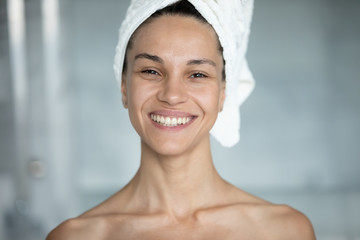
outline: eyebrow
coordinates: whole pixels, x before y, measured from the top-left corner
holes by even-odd
[[[187,65],[195,65],[208,64],[213,66],[216,67],[216,63],[214,61],[207,59],[194,59],[196,60],[191,60],[187,62]]]
[[[163,64],[164,62],[164,60],[158,56],[157,55],[153,55],[146,53],[141,53],[135,56],[135,60],[138,59],[146,59],[159,63]],[[213,66],[216,67],[216,63],[213,61],[209,59],[192,59],[194,60],[189,60],[187,63],[187,65],[197,65],[208,64]]]
[[[159,56],[153,55],[146,53],[141,53],[135,56],[135,61],[136,59],[140,59],[142,58],[150,60],[156,62],[163,64],[164,63],[163,58],[162,60]]]

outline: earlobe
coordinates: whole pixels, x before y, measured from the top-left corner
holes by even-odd
[[[127,110],[128,106],[127,98],[126,85],[126,81],[124,73],[122,76],[121,86],[122,100],[124,108],[126,108]]]

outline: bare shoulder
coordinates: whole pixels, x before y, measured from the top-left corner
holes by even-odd
[[[280,240],[278,239],[307,240],[315,240],[315,236],[313,228],[311,223],[307,217],[302,213],[287,205],[280,205],[268,203],[263,204],[258,204],[257,206],[253,206],[250,212],[250,217],[254,220],[256,228],[260,229],[261,239],[273,239]]]
[[[121,202],[119,203],[116,198],[116,194],[113,196],[96,206],[77,217],[66,220],[49,233],[46,240],[80,240],[84,239],[89,240],[93,240],[111,239],[111,234],[123,234],[123,231],[126,226],[127,220],[132,218],[118,211],[117,210],[117,206],[124,204]]]
[[[98,218],[87,218],[77,217],[79,218],[74,218],[66,220],[49,233],[46,240],[72,240],[79,239],[77,240],[86,239],[95,239],[93,235],[97,235],[101,230],[101,224],[99,220],[102,220]],[[102,238],[97,238],[100,239]]]
[[[72,218],[74,219],[69,219],[63,222],[49,233],[46,239],[47,240],[56,240],[69,239],[69,240],[78,238],[79,237],[79,233],[81,229],[82,224],[80,220],[76,218]]]
[[[118,215],[102,215],[98,216],[82,216],[66,220],[48,234],[46,240],[94,240],[98,240],[109,239],[111,234],[116,234],[122,231],[122,227],[124,226],[124,216]],[[114,231],[114,226],[116,226],[116,231]]]
[[[269,232],[275,237],[278,233],[278,237],[273,238],[275,239],[291,239],[295,240],[299,239],[304,240],[315,240],[315,236],[313,228],[311,223],[307,217],[302,213],[287,205],[274,205],[266,212],[267,216],[267,220],[269,224],[273,225],[273,230],[275,231]]]
[[[225,208],[226,215],[228,219],[232,220],[226,224],[230,224],[235,231],[235,235],[247,233],[247,237],[250,239],[274,239],[279,240],[283,239],[302,240],[315,240],[314,230],[310,221],[304,214],[287,205],[281,204],[274,204],[237,188],[233,188],[234,198],[235,203]]]
[[[290,239],[295,240],[315,240],[313,228],[308,218],[302,213],[287,205],[280,205],[271,203],[239,189],[234,189],[232,199],[229,204],[209,209],[201,213],[200,217],[210,226],[220,226],[224,229],[226,229],[231,233],[229,239],[247,239],[286,240]]]

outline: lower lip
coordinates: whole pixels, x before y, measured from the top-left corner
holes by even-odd
[[[166,126],[162,125],[157,122],[153,121],[149,115],[149,118],[153,125],[158,128],[163,130],[172,131],[178,131],[183,129],[189,126],[196,118],[197,117],[192,117],[192,119],[188,122],[186,124],[182,124],[175,126]]]

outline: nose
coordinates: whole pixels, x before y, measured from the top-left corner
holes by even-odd
[[[186,102],[188,98],[188,95],[187,95],[185,83],[183,82],[181,78],[166,78],[168,79],[164,79],[164,80],[159,91],[157,95],[159,101],[164,102],[172,106],[182,103]]]

